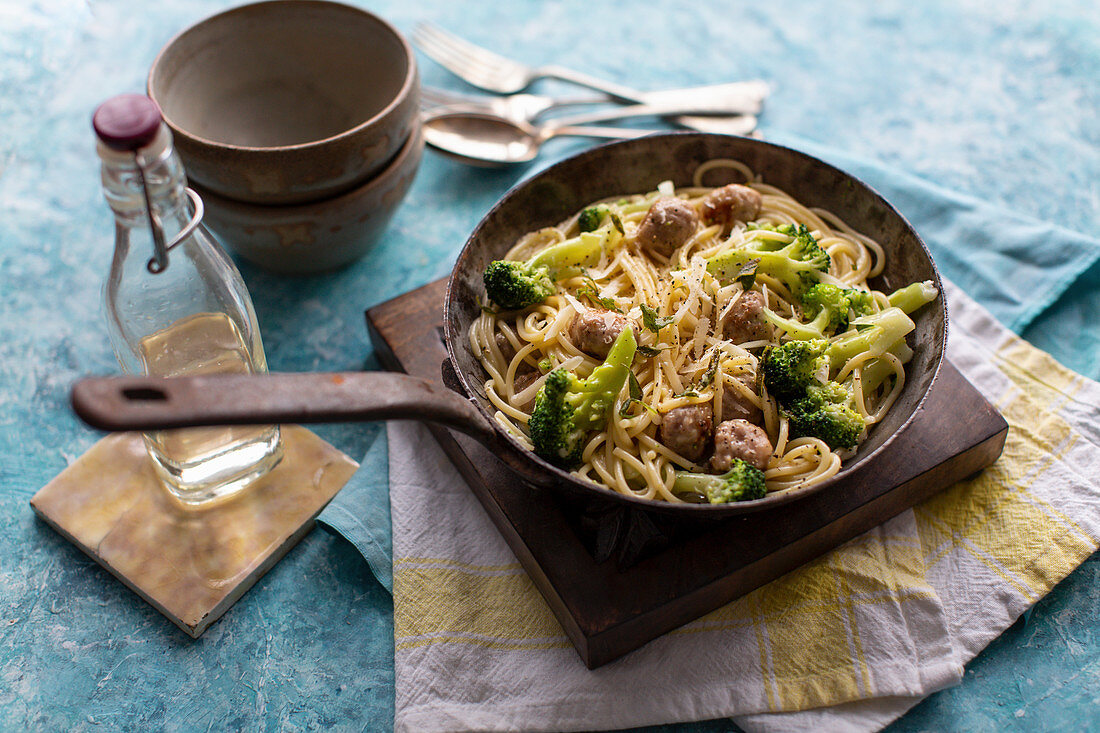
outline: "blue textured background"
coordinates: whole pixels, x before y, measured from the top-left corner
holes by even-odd
[[[141,4],[112,0],[0,1],[0,729],[89,730],[124,728],[294,730],[320,727],[385,731],[393,723],[392,604],[359,555],[340,538],[314,531],[197,642],[190,639],[34,517],[27,503],[31,495],[97,439],[67,411],[67,386],[82,373],[115,371],[98,303],[112,248],[112,221],[101,197],[89,119],[96,104],[116,92],[141,90],[153,55],[176,31],[230,3],[211,0]],[[505,4],[425,2],[358,2],[406,31],[428,19],[509,55],[533,62],[559,62],[646,89],[756,77],[774,82],[761,130],[790,132],[866,158],[875,158],[961,192],[1088,234],[1100,230],[1100,11],[1094,1],[1026,2],[907,2],[619,3],[520,1]],[[365,308],[445,274],[470,229],[500,194],[527,171],[490,172],[462,167],[429,153],[413,189],[383,241],[363,260],[337,274],[295,281],[241,267],[256,303],[271,368],[278,370],[356,369],[375,365],[361,316]],[[1093,720],[1100,698],[1100,562],[1095,555],[970,665],[963,684],[934,695],[893,726],[894,730],[1080,729]],[[1031,325],[1023,335],[1079,371],[1100,377],[1100,268],[1094,266],[1077,289]],[[372,426],[325,426],[317,432],[357,458],[379,433]],[[462,90],[443,70],[422,58],[423,81]],[[727,731],[725,721],[660,729]],[[579,145],[555,140],[542,164]]]

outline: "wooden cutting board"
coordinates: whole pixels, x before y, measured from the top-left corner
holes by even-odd
[[[686,526],[634,510],[602,511],[568,504],[555,493],[524,484],[487,450],[467,437],[433,425],[432,431],[538,587],[589,669],[598,667],[777,578],[993,463],[1002,451],[1009,425],[951,364],[945,361],[921,412],[889,448],[845,482],[791,504],[711,524]],[[446,281],[440,280],[367,310],[367,322],[380,362],[387,368],[440,382],[446,351],[441,338],[442,310]]]

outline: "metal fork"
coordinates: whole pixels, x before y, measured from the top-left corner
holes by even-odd
[[[432,24],[419,23],[413,33],[413,40],[423,52],[453,73],[474,86],[499,94],[514,94],[522,91],[537,79],[552,78],[566,81],[599,91],[621,102],[653,104],[666,103],[671,95],[680,100],[682,95],[695,94],[721,96],[723,103],[745,105],[744,114],[757,114],[769,90],[767,84],[759,80],[655,92],[643,92],[563,67],[555,65],[531,67],[501,56],[456,36]]]
[[[639,103],[644,101],[635,90],[562,67],[554,65],[533,68],[499,55],[462,39],[432,24],[420,23],[414,29],[413,40],[427,55],[472,85],[499,94],[511,94],[521,92],[539,78],[556,78],[603,92],[620,101]]]
[[[545,112],[561,107],[573,105],[589,105],[610,101],[606,98],[594,97],[554,97],[524,93],[500,96],[466,94],[429,87],[421,87],[421,108],[424,115],[436,114],[445,108],[447,112],[491,113],[520,124],[537,124]],[[756,117],[751,113],[724,116],[679,116],[674,119],[680,125],[700,131],[720,134],[737,135],[752,134],[756,124]],[[691,90],[670,90],[666,92],[647,93],[646,98],[652,100],[651,106],[666,107],[670,106],[683,108],[686,104],[685,97],[678,96],[678,92]],[[601,119],[618,119],[613,115],[609,114]],[[556,122],[558,118],[551,118],[549,122]]]
[[[553,97],[524,93],[499,96],[466,94],[424,86],[420,89],[422,110],[428,111],[440,107],[468,108],[478,111],[489,111],[507,119],[519,122],[535,122],[544,112],[561,107],[577,105],[599,104],[609,100],[605,97],[590,96],[582,97]]]

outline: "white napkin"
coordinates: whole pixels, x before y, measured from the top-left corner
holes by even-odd
[[[1097,548],[1100,529],[1100,386],[1067,370],[1005,329],[960,290],[949,286],[950,359],[1012,425],[1004,454],[995,466],[776,581],[597,670],[586,670],[546,605],[495,528],[426,430],[416,424],[390,423],[389,431],[394,560],[396,730],[593,730],[730,717],[747,730],[876,730],[931,693],[958,680],[966,663]]]

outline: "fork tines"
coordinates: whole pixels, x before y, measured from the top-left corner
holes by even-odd
[[[426,23],[420,23],[415,28],[413,34],[414,43],[427,55],[462,78],[477,86],[492,86],[501,77],[517,71],[523,73],[527,70],[517,63],[458,37],[436,26]]]

